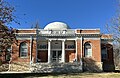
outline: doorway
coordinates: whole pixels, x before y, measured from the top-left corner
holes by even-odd
[[[52,62],[61,62],[62,52],[62,50],[53,50],[52,53]]]

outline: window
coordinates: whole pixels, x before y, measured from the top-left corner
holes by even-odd
[[[68,45],[68,49],[74,49],[76,47],[73,45]]]
[[[47,45],[40,45],[40,49],[47,49]]]
[[[42,45],[38,44],[38,49],[47,49],[47,45],[45,44],[46,45]]]
[[[107,48],[105,47],[103,47],[101,51],[103,52],[101,52],[102,54],[102,59],[107,59]]]
[[[90,44],[91,43],[86,42],[88,43],[85,43],[84,47],[85,57],[91,57],[92,55],[92,48]]]
[[[26,43],[24,42],[20,44],[20,57],[27,57],[28,53],[28,47]]]

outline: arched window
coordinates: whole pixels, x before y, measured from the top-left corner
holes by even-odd
[[[28,55],[28,48],[27,43],[23,42],[20,44],[20,57],[27,57]]]
[[[91,57],[92,55],[92,48],[90,44],[91,43],[86,42],[84,45],[84,56],[87,57]]]

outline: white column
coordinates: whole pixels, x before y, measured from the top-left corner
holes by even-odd
[[[83,45],[82,40],[82,35],[81,37],[81,61],[80,59],[81,67],[83,65],[82,60],[82,45],[83,47],[82,43]]]
[[[62,62],[65,62],[65,40],[62,40]]]
[[[36,60],[36,64],[38,60],[38,36],[39,32],[37,28],[36,30],[36,58],[35,56]],[[32,59],[34,60],[33,57]]]
[[[30,36],[31,40],[30,38],[30,66],[32,62],[32,36]]]
[[[50,56],[51,52],[51,40],[48,40],[48,63],[52,62],[51,61],[51,54]]]
[[[81,59],[82,57],[82,45],[83,47],[82,43],[83,45],[82,40],[82,35],[81,38]]]
[[[76,41],[75,45],[76,43],[76,53],[75,58],[77,62],[77,53],[78,55],[77,48],[77,39],[74,41]]]

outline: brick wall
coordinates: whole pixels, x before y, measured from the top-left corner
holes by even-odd
[[[92,48],[92,57],[95,61],[100,62],[101,62],[101,47],[100,40],[94,40],[90,39],[92,40],[83,40],[82,43],[82,57],[84,57],[84,45],[87,41],[88,42],[91,44]],[[78,54],[77,55],[78,61],[80,61],[81,53],[81,40],[79,38],[77,41],[77,50]]]
[[[39,60],[37,61],[42,62],[47,62],[48,60],[48,51],[46,50],[39,50],[38,53],[38,58]]]
[[[75,58],[75,50],[68,50],[66,51],[65,52],[65,61],[68,62],[73,62]]]
[[[108,62],[113,63],[114,62],[113,59],[113,46],[112,45],[107,43],[108,44],[103,43],[102,42],[101,47],[106,47],[107,49],[107,56],[108,54],[107,59],[102,59],[103,62]]]
[[[36,33],[36,30],[16,30],[16,33]]]
[[[22,62],[29,62],[30,60],[30,40],[18,40],[17,43],[17,45],[15,44],[12,45],[12,62],[19,62],[17,61]],[[24,58],[20,57],[20,52],[19,54],[20,50],[20,43],[22,43],[23,42],[27,43],[28,47],[28,56]],[[32,43],[33,43],[33,44],[31,48],[32,48],[32,57],[35,57],[33,59],[35,63],[36,59],[36,41],[34,39]]]
[[[81,53],[81,48],[82,50],[81,45],[81,40],[79,38],[77,41],[77,60],[80,61]]]
[[[100,40],[94,40],[90,39],[92,40],[85,40],[83,41],[83,45],[87,42],[89,42],[91,44],[92,48],[92,59],[98,62],[101,62],[101,45]],[[83,57],[84,55],[84,45],[83,47]]]

